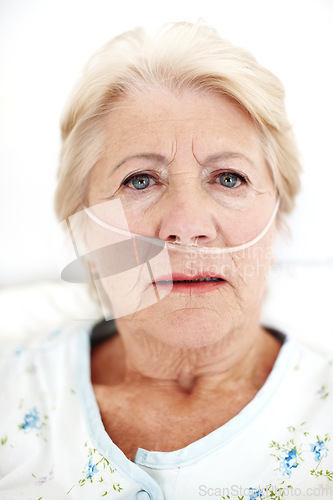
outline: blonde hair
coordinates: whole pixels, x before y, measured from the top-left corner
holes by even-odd
[[[227,95],[237,101],[247,110],[260,132],[266,160],[271,169],[280,198],[280,215],[292,211],[294,200],[300,186],[299,176],[301,171],[294,136],[286,114],[284,99],[284,89],[279,79],[257,62],[250,53],[220,38],[214,29],[203,24],[175,23],[165,27],[155,36],[150,35],[140,28],[123,34],[110,41],[89,60],[65,108],[62,120],[62,148],[55,201],[56,212],[59,219],[63,220],[82,208],[82,204],[88,189],[89,173],[98,160],[103,156],[106,139],[104,135],[106,117],[120,98],[153,87],[167,88],[178,94],[190,89],[210,91]]]

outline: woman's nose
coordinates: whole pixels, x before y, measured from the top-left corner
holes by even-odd
[[[185,244],[193,244],[197,243],[203,245],[214,241],[217,236],[217,226],[213,211],[212,202],[207,194],[197,188],[190,190],[190,189],[182,191],[178,190],[167,196],[162,207],[159,232],[159,237],[165,241],[174,242],[176,241]]]

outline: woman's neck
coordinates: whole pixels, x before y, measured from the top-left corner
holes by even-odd
[[[197,348],[180,348],[162,343],[157,339],[144,332],[132,332],[127,329],[123,333],[120,326],[120,334],[98,346],[92,351],[92,377],[93,383],[109,386],[120,385],[155,389],[159,392],[188,395],[201,395],[216,394],[217,387],[220,392],[223,386],[227,391],[236,384],[240,386],[243,382],[257,391],[263,385],[273,366],[281,345],[275,337],[260,327],[246,335],[236,332],[214,344]]]
[[[278,340],[260,327],[256,336],[251,343],[246,337],[243,342],[236,345],[235,341],[203,348],[183,350],[159,345],[154,342],[143,341],[138,345],[132,335],[132,342],[126,342],[126,336],[121,333],[95,347],[92,352],[91,374],[96,398],[99,406],[104,426],[113,441],[125,454],[132,461],[138,448],[163,451],[167,452],[182,448],[203,437],[224,424],[240,412],[254,397],[269,375],[281,346]]]

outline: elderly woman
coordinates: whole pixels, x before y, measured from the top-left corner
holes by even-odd
[[[72,281],[85,280],[85,264],[107,320],[97,326],[78,323],[48,337],[42,344],[29,346],[2,361],[0,497],[6,500],[44,500],[109,498],[147,500],[192,500],[204,497],[243,499],[268,498],[279,499],[292,494],[302,499],[333,495],[332,408],[332,362],[296,343],[285,334],[259,324],[267,276],[273,261],[273,238],[293,206],[299,186],[299,166],[294,139],[286,117],[283,88],[277,78],[261,66],[248,53],[219,38],[214,30],[205,26],[178,23],[151,38],[139,29],[114,39],[90,60],[62,118],[63,146],[56,199],[57,214],[70,238],[76,255],[64,265],[63,278]]]

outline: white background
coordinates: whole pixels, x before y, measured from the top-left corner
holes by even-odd
[[[333,0],[205,0],[186,2],[175,0],[161,2],[150,0],[131,1],[95,0],[0,0],[0,104],[1,108],[0,139],[0,287],[59,277],[53,246],[53,232],[56,222],[53,213],[53,197],[60,146],[59,119],[63,104],[82,66],[93,52],[108,40],[123,31],[141,25],[154,29],[166,22],[203,19],[217,28],[222,36],[250,50],[260,62],[279,76],[286,88],[288,112],[296,133],[304,167],[303,190],[290,223],[294,237],[292,246],[279,248],[277,255],[278,261],[322,266],[333,263],[333,167],[332,163],[333,131],[332,123],[333,109]]]

